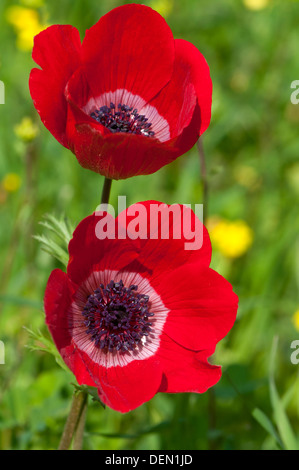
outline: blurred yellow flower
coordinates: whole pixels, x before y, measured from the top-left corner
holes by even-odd
[[[293,323],[296,329],[299,331],[299,308],[294,314],[292,319],[293,321]]]
[[[2,185],[3,189],[7,192],[14,192],[18,190],[20,188],[21,184],[21,179],[19,175],[15,173],[9,173],[3,178],[2,183]]]
[[[14,131],[17,137],[21,139],[22,141],[26,142],[30,142],[35,139],[38,134],[38,126],[34,124],[31,118],[29,117],[24,117],[21,122],[17,125],[15,126]]]
[[[25,27],[26,24],[34,24],[39,21],[38,20],[38,14],[35,10],[16,5],[9,7],[6,11],[6,20],[17,29],[19,30]]]
[[[271,0],[243,0],[243,2],[246,8],[257,11],[265,8],[269,5]]]
[[[173,9],[173,0],[152,0],[150,3],[151,8],[152,8],[165,18],[170,14]]]
[[[244,220],[230,221],[213,217],[207,221],[207,226],[213,246],[225,256],[229,258],[236,258],[241,256],[248,251],[253,241],[253,231]]]
[[[17,36],[17,46],[20,50],[27,51],[32,49],[34,36],[47,27],[47,25],[41,24],[38,12],[36,10],[16,5],[9,7],[6,11],[6,18],[7,22],[11,24],[14,28],[16,32]]]

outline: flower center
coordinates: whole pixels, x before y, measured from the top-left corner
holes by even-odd
[[[129,351],[133,351],[150,333],[152,324],[149,320],[154,314],[149,312],[149,296],[137,293],[138,287],[135,285],[131,285],[127,289],[124,285],[122,280],[118,282],[111,281],[106,287],[102,284],[89,296],[82,312],[87,333],[96,346],[106,352],[115,350],[124,352]]]
[[[113,132],[134,133],[132,134],[143,135],[148,137],[152,137],[156,134],[151,129],[152,125],[144,115],[140,115],[136,109],[120,103],[117,107],[117,111],[114,102],[111,102],[109,107],[105,105],[93,111],[90,116]]]

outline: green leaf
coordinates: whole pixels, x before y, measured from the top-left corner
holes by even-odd
[[[297,440],[293,431],[290,423],[281,400],[278,393],[275,385],[274,380],[270,379],[270,397],[274,412],[274,417],[277,428],[278,428],[281,439],[283,441],[284,445],[287,450],[299,450],[299,446]]]
[[[165,429],[169,428],[172,422],[168,421],[164,421],[159,423],[148,428],[142,430],[138,430],[136,433],[132,434],[119,433],[91,432],[85,433],[86,435],[95,436],[99,436],[107,438],[113,438],[132,439],[136,439],[142,436],[150,434],[158,433]]]
[[[43,305],[42,302],[25,298],[17,297],[16,297],[12,295],[0,295],[0,302],[5,303],[10,303],[16,305],[18,305],[24,307],[28,307],[36,309],[41,310],[43,309]]]
[[[44,336],[40,330],[34,331],[24,326],[23,328],[28,332],[29,336],[33,341],[33,344],[25,346],[32,351],[41,351],[46,352],[52,355],[55,359],[58,365],[64,370],[69,373],[71,373],[62,359],[55,345],[51,339]]]
[[[48,238],[44,235],[34,235],[36,236],[32,236],[41,243],[42,247],[43,250],[51,255],[57,259],[63,264],[67,267],[68,261],[68,252],[59,246],[55,241]]]
[[[278,344],[278,337],[276,336],[273,340],[271,355],[270,359],[269,376],[269,383],[271,404],[272,404],[274,415],[274,419],[282,441],[284,445],[287,450],[299,450],[299,446],[297,440],[290,423],[287,415],[282,401],[277,391],[274,379],[275,363],[275,357],[277,352]]]
[[[39,223],[47,230],[47,235],[44,234],[40,235],[35,235],[34,238],[40,242],[44,251],[48,253],[55,258],[59,260],[62,264],[66,266],[68,262],[69,257],[68,252],[68,245],[73,233],[73,229],[69,221],[66,217],[60,218],[59,219],[54,216],[50,214],[44,215],[44,220]]]
[[[79,385],[75,383],[72,383],[72,384],[75,388],[76,391],[85,392],[89,394],[92,398],[93,401],[96,401],[100,403],[105,410],[106,406],[106,405],[100,400],[97,392],[97,389],[98,388],[85,385]]]
[[[252,413],[253,416],[260,425],[268,432],[281,448],[283,448],[283,444],[278,435],[271,421],[265,414],[261,409],[255,408]]]
[[[54,233],[59,237],[61,241],[65,243],[67,248],[69,242],[72,237],[72,234],[74,230],[68,218],[66,217],[62,217],[59,219],[54,216],[55,215],[50,214],[46,214],[43,221],[38,223],[48,230]]]

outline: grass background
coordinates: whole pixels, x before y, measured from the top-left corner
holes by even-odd
[[[192,41],[205,56],[210,66],[214,86],[212,122],[203,139],[209,180],[209,213],[230,220],[243,219],[254,232],[254,242],[246,254],[232,261],[214,249],[212,267],[229,279],[241,301],[236,323],[229,335],[218,345],[214,360],[223,366],[223,378],[208,394],[157,395],[148,403],[125,415],[100,407],[99,403],[90,403],[84,445],[88,449],[263,449],[299,447],[299,367],[290,363],[291,342],[299,338],[299,333],[292,320],[294,312],[299,309],[299,166],[298,153],[299,105],[290,104],[291,82],[299,79],[298,40],[299,2],[290,0],[270,1],[268,6],[257,11],[247,8],[241,0],[175,0],[139,2],[161,9],[176,38]],[[103,177],[81,168],[72,153],[62,147],[41,124],[32,104],[28,88],[28,76],[33,64],[30,51],[19,50],[15,31],[7,19],[7,10],[18,1],[0,0],[0,78],[5,84],[5,105],[0,105],[0,179],[9,173],[19,174],[22,184],[18,191],[2,193],[0,205],[0,338],[5,344],[6,363],[0,366],[0,449],[51,449],[57,447],[70,404],[74,378],[59,367],[51,355],[26,348],[32,341],[24,327],[39,329],[47,336],[42,307],[43,292],[51,270],[62,265],[42,250],[32,235],[43,231],[38,224],[45,213],[66,214],[74,225],[94,210],[99,202]],[[154,198],[168,203],[201,203],[203,195],[197,148],[153,175],[113,183],[111,203],[116,204],[118,194],[126,195],[128,204]],[[111,8],[127,2],[100,0],[45,0],[37,9],[39,16],[49,23],[74,24],[82,34]],[[30,145],[22,142],[13,129],[26,116],[30,116],[39,127],[39,135]]]

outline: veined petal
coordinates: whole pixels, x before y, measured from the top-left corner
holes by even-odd
[[[134,242],[127,238],[122,240],[119,244],[118,235],[122,228],[111,215],[102,212],[102,215],[94,214],[85,218],[77,227],[69,244],[69,254],[70,256],[67,271],[68,275],[72,281],[78,284],[82,283],[89,276],[91,272],[98,270],[105,270],[106,268],[120,270],[133,261],[138,255],[138,243]],[[96,238],[101,235],[103,239]]]
[[[144,201],[131,206],[125,211],[119,214],[118,219],[124,227],[125,225],[130,238],[130,231],[136,227],[140,245],[139,254],[137,260],[140,264],[146,267],[157,276],[159,272],[165,273],[187,263],[193,263],[198,262],[202,266],[209,266],[211,259],[211,244],[207,230],[191,208],[178,204],[170,205],[164,204],[158,201]]]
[[[238,299],[228,281],[210,268],[202,266],[199,261],[192,264],[184,265],[172,272],[165,273],[164,278],[150,281],[163,300],[165,305],[170,312],[164,330],[166,334],[183,347],[197,351],[214,347],[232,328],[236,318],[238,305]]]
[[[221,367],[210,364],[207,359],[214,353],[214,349],[201,351],[196,354],[193,352],[180,346],[164,334],[160,350],[157,355],[163,368],[163,380],[159,391],[169,393],[191,392],[202,393],[206,392],[208,388],[215,385],[221,379]]]
[[[190,79],[193,84],[196,93],[198,105],[200,109],[200,124],[198,132],[199,137],[206,130],[210,123],[211,117],[212,93],[212,80],[211,80],[209,67],[204,57],[198,49],[191,43],[182,39],[175,39],[176,62],[180,63],[181,65],[190,76]]]
[[[95,97],[107,92],[123,89],[138,95],[148,101],[166,85],[172,75],[174,56],[174,40],[171,30],[161,15],[145,5],[132,4],[119,7],[114,9],[104,16],[91,28],[87,31],[82,45],[83,53],[83,58],[87,79]]]
[[[57,268],[52,272],[47,284],[44,300],[44,305],[46,316],[46,321],[57,348],[66,364],[76,377],[79,384],[84,384],[95,387],[95,383],[91,377],[74,344],[70,332],[68,322],[68,315],[67,313],[72,301],[72,295],[75,291],[75,287],[69,280],[66,274]]]
[[[42,69],[34,68],[31,72],[29,82],[30,93],[34,104],[45,126],[63,146],[69,147],[66,136],[67,105],[64,93],[65,87],[68,81],[76,69],[80,66],[81,60],[81,42],[78,30],[70,25],[55,25],[48,28],[37,35],[34,40],[34,46],[32,55],[33,59]]]

